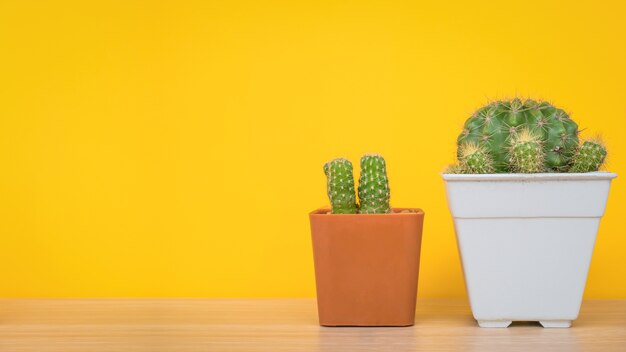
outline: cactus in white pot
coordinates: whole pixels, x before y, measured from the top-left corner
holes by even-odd
[[[457,141],[457,163],[444,172],[449,207],[454,220],[456,235],[472,312],[480,327],[507,327],[513,321],[538,321],[545,327],[569,327],[578,316],[588,270],[600,220],[604,213],[611,181],[617,175],[607,172],[598,172],[607,157],[606,147],[597,139],[580,142],[578,126],[564,111],[548,103],[531,100],[514,99],[494,102],[481,108],[468,119]]]

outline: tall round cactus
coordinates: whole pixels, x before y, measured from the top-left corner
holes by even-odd
[[[324,164],[324,172],[327,178],[327,191],[330,201],[332,214],[357,214],[357,209],[355,191],[353,171],[352,163],[348,159],[338,158]]]
[[[523,101],[517,98],[509,101],[497,101],[489,104],[477,110],[466,122],[462,131],[457,140],[458,150],[457,157],[461,157],[462,146],[469,143],[475,143],[485,149],[493,160],[494,172],[511,172],[509,151],[511,143],[522,130],[526,129],[539,137],[544,153],[544,162],[546,171],[562,172],[567,170],[578,147],[578,126],[564,111],[546,102],[539,102],[529,99]]]
[[[600,140],[596,141],[589,140],[584,142],[575,156],[570,172],[579,173],[596,171],[603,165],[607,153],[606,149]]]
[[[389,204],[390,194],[385,161],[381,155],[369,154],[362,157],[360,161],[361,171],[359,181],[358,192],[360,203],[360,207],[359,212],[364,214],[389,213],[391,209]]]

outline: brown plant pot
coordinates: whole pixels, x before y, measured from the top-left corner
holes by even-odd
[[[310,213],[310,217],[316,281],[319,321],[322,326],[409,326],[414,324],[421,241],[424,212],[419,209],[394,208],[392,214],[327,214],[330,209],[319,209]],[[401,213],[402,210],[410,210],[410,213]]]

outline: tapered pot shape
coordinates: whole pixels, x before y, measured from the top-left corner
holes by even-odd
[[[320,209],[310,213],[310,219],[314,259],[319,319],[320,324],[326,326],[408,326],[414,323],[421,241],[424,212],[418,209],[394,209],[392,214],[328,214],[329,209]]]
[[[604,213],[611,181],[616,175],[605,171],[580,174],[494,174],[478,175],[444,174],[449,208],[453,216],[458,246],[472,312],[480,327],[507,327],[513,321],[538,321],[545,327],[569,327],[578,315],[600,220]]]

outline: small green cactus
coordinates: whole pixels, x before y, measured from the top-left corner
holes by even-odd
[[[330,201],[332,214],[357,214],[357,209],[352,162],[346,159],[338,158],[324,164],[324,172],[327,178],[327,191]]]
[[[470,142],[462,145],[459,149],[459,165],[457,169],[459,173],[480,174],[486,174],[494,172],[493,160],[485,148],[482,147],[475,143]]]
[[[604,162],[607,154],[606,148],[601,141],[597,140],[596,141],[590,140],[586,140],[579,149],[574,158],[574,160],[569,172],[576,173],[581,173],[598,171]]]
[[[460,164],[451,164],[442,172],[445,174],[461,174],[465,173],[465,171],[461,166]]]
[[[536,134],[527,129],[524,129],[514,137],[509,151],[510,163],[510,167],[513,172],[520,173],[536,173],[543,172],[545,168],[544,165],[545,162],[543,148],[541,142],[541,138]]]
[[[360,162],[361,170],[361,174],[359,179],[358,194],[360,202],[359,212],[364,214],[387,213],[392,212],[389,204],[390,194],[385,161],[382,156],[373,154],[367,154],[361,158]]]

